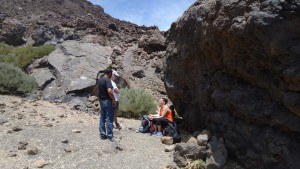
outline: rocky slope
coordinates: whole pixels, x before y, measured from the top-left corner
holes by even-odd
[[[86,96],[90,94],[96,83],[96,76],[99,70],[109,68],[115,68],[123,76],[119,80],[122,87],[144,88],[157,97],[165,96],[166,94],[163,82],[163,70],[165,43],[164,33],[159,31],[156,27],[148,27],[140,26],[113,18],[106,14],[101,7],[93,4],[85,0],[33,0],[2,0],[0,8],[0,41],[12,45],[33,45],[52,44],[56,45],[56,50],[48,56],[36,61],[26,69],[27,73],[32,74],[37,80],[40,90],[39,96],[44,100],[61,102],[64,101],[72,101],[72,105],[75,105],[83,110],[88,110],[84,103],[86,100]]]
[[[0,166],[2,169],[39,168],[125,168],[131,169],[134,168],[154,168],[152,169],[162,168],[172,162],[172,157],[170,152],[165,152],[159,138],[146,134],[136,133],[135,130],[139,125],[141,121],[124,119],[118,119],[124,129],[114,131],[116,142],[112,143],[106,140],[99,140],[98,122],[99,117],[95,115],[90,115],[80,111],[72,110],[65,104],[55,104],[44,101],[39,101],[0,95]]]
[[[191,131],[202,129],[208,129],[224,139],[230,158],[238,160],[240,164],[248,168],[297,169],[300,165],[300,92],[300,8],[299,1],[295,0],[283,1],[255,0],[198,0],[194,5],[190,7],[178,21],[172,25],[167,40],[167,59],[165,71],[165,84],[168,95],[174,103],[177,110],[183,117],[187,128]]]

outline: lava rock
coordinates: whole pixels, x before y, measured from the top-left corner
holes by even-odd
[[[27,149],[27,154],[30,155],[37,155],[38,153],[38,148],[34,146],[28,146]]]
[[[164,144],[168,145],[172,145],[173,143],[173,138],[172,137],[164,136],[162,137],[161,138],[161,142]]]

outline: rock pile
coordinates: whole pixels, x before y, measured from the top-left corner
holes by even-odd
[[[189,135],[190,138],[186,141],[173,145],[172,147],[168,146],[165,147],[165,151],[168,152],[173,151],[173,160],[176,165],[180,168],[191,168],[191,165],[197,161],[202,161],[201,166],[204,169],[220,169],[224,168],[228,158],[228,153],[224,143],[223,137],[218,139],[216,136],[211,136],[210,132],[204,129],[200,134],[196,135],[196,137]],[[162,137],[162,143],[168,145],[173,144],[168,137]]]

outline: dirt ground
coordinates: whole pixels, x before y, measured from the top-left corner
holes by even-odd
[[[66,104],[58,104],[41,101],[37,101],[11,96],[0,95],[0,169],[13,169],[38,168],[87,168],[136,169],[144,168],[148,169],[152,168],[155,169],[164,167],[172,162],[172,153],[164,152],[164,145],[160,143],[160,138],[146,134],[136,133],[135,130],[139,125],[141,121],[135,120],[118,118],[123,128],[124,129],[114,131],[116,140],[113,144],[107,140],[100,140],[98,126],[99,117],[95,115],[90,115],[86,113],[72,110]]]

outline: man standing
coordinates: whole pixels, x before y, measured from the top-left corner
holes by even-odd
[[[120,130],[121,128],[121,127],[117,120],[117,113],[119,105],[118,100],[120,91],[115,82],[116,78],[119,77],[119,73],[118,75],[117,71],[113,70],[112,74],[112,78],[111,78],[112,80],[113,92],[116,103],[114,107],[114,121],[116,126],[117,127],[115,128]]]
[[[115,104],[115,100],[113,92],[113,87],[111,81],[112,74],[112,70],[109,69],[104,71],[105,75],[101,78],[99,79],[98,84],[99,95],[101,110],[101,114],[99,123],[100,137],[102,140],[107,139],[111,141],[113,141],[113,118],[114,116],[113,107]]]

